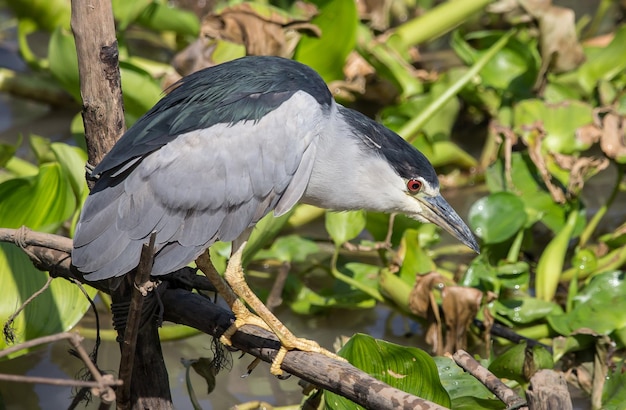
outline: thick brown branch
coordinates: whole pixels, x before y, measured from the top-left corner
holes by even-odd
[[[78,59],[81,95],[83,102],[83,118],[86,136],[88,160],[93,166],[97,165],[104,156],[121,136],[125,129],[120,74],[118,66],[118,52],[114,20],[110,1],[96,1],[92,2],[75,0],[71,2],[71,26],[75,38]]]
[[[339,362],[320,354],[295,351],[289,351],[281,367],[285,371],[324,389],[337,393],[367,408],[374,409],[443,409],[443,407],[389,386],[347,363]],[[207,298],[184,289],[172,289],[165,286],[158,286],[164,309],[164,319],[176,323],[184,324],[193,327],[213,336],[219,336],[228,328],[234,319],[232,313],[214,304]],[[270,332],[251,326],[244,326],[235,333],[232,338],[233,346],[267,362],[271,362],[281,346],[278,341]],[[39,246],[29,235],[33,232],[28,232],[25,239],[30,253],[36,257],[37,267],[43,270],[54,267],[56,276],[84,280],[70,270],[70,258],[68,254]],[[64,243],[68,239],[56,235],[46,234],[38,234],[38,238],[53,245],[55,249],[60,246],[54,242]],[[13,242],[14,234],[3,228],[0,232],[0,241]],[[107,292],[106,287],[97,282],[88,284]]]

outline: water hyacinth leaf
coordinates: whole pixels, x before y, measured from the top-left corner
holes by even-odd
[[[589,94],[594,89],[600,80],[605,80],[609,81],[621,73],[626,69],[626,26],[622,25],[615,33],[615,36],[609,45],[604,47],[590,47],[585,50],[586,60],[573,75],[575,75],[579,83],[584,90]]]
[[[64,174],[68,179],[79,204],[85,194],[86,194],[87,186],[85,179],[85,168],[84,166],[87,161],[87,157],[86,152],[79,148],[62,143],[51,143],[51,149],[54,154],[55,158],[61,166],[64,172]]]
[[[33,21],[40,28],[50,32],[60,27],[69,28],[70,24],[71,11],[70,7],[71,3],[65,0],[8,0],[7,4],[19,19],[27,19]]]
[[[378,379],[398,389],[449,408],[451,403],[450,398],[440,381],[437,367],[430,355],[420,349],[402,346],[376,339],[364,334],[355,334],[338,353],[342,357],[346,358],[351,364]],[[326,405],[335,410],[344,409],[363,409],[349,400],[333,393],[325,391],[324,396]]]
[[[492,361],[488,368],[493,373],[500,378],[504,378],[514,380],[521,384],[527,384],[532,374],[527,374],[527,369],[531,369],[535,371],[542,369],[549,369],[553,368],[553,362],[550,353],[544,348],[538,345],[529,348],[524,340],[523,342],[513,346],[497,357]],[[528,354],[527,349],[530,349],[532,354]]]
[[[355,238],[362,232],[366,224],[366,218],[365,211],[356,211],[340,212],[326,211],[325,225],[326,229],[336,246],[341,246],[342,244]]]
[[[319,13],[311,22],[321,30],[322,34],[320,38],[308,37],[302,37],[295,51],[294,59],[315,69],[326,82],[344,79],[343,68],[349,52],[353,50],[356,40],[358,17],[356,3],[351,1],[337,0],[316,0],[312,2],[318,7]]]
[[[565,104],[549,104],[537,99],[528,99],[517,104],[514,108],[514,123],[516,132],[526,140],[528,145],[532,146],[535,133],[532,131],[533,125],[540,121],[546,134],[542,142],[543,151],[571,154],[586,150],[591,147],[591,141],[583,140],[576,137],[578,128],[594,123],[593,107],[581,101],[569,101]]]
[[[146,6],[138,16],[137,21],[146,27],[159,31],[172,31],[180,35],[192,37],[198,37],[200,30],[200,23],[198,18],[195,13],[175,7],[165,2],[156,2],[152,1]]]
[[[376,304],[376,300],[360,290],[340,285],[328,290],[316,291],[308,287],[299,279],[293,275],[289,275],[286,283],[285,290],[289,297],[287,302],[291,310],[295,313],[305,315],[317,314],[331,308],[362,309],[370,309],[374,308]]]
[[[479,73],[484,86],[494,88],[500,92],[506,91],[515,95],[519,98],[529,96],[537,76],[540,65],[540,57],[535,47],[529,46],[528,42],[523,42],[515,37],[511,37],[503,49],[496,53]],[[451,45],[460,57],[469,65],[473,64],[496,42],[506,33],[502,32],[483,31],[471,33],[464,38],[458,30],[453,33]]]
[[[579,210],[573,210],[568,217],[567,222],[561,231],[556,234],[554,238],[550,241],[541,255],[537,264],[535,278],[535,287],[536,297],[546,301],[550,301],[554,298],[563,269],[564,261],[569,243],[573,235],[578,220]]]
[[[137,0],[133,1],[117,0],[112,0],[112,6],[115,19],[117,23],[117,29],[121,31],[125,30],[129,24],[135,21],[148,5],[152,3],[152,0]]]
[[[536,298],[527,297],[516,299],[507,299],[495,301],[494,306],[497,313],[507,318],[512,322],[518,324],[529,324],[539,320],[542,320],[548,316],[553,315],[559,315],[563,314],[563,309],[556,303],[549,301],[543,301]]]
[[[452,409],[473,409],[477,408],[486,409],[504,409],[506,406],[501,401],[473,376],[466,372],[461,368],[449,357],[438,356],[433,358],[437,366],[441,383],[448,393],[452,402]],[[476,407],[477,403],[479,400],[480,406]]]
[[[493,291],[500,287],[496,277],[496,270],[489,262],[488,258],[485,253],[483,253],[472,260],[466,272],[459,283],[460,286],[475,287],[479,287],[484,289]]]
[[[622,362],[616,365],[613,369],[609,366],[609,372],[603,387],[602,398],[602,408],[605,410],[621,410],[626,402],[626,389],[623,387],[626,386],[626,372],[624,366],[624,362],[622,359]]]
[[[72,216],[78,206],[70,182],[62,167],[59,163],[46,163],[41,166],[36,176],[11,179],[0,184],[0,226],[11,228],[18,228],[23,225],[31,229],[53,233],[63,222]]]
[[[518,196],[508,192],[498,192],[484,197],[475,202],[470,209],[468,217],[469,224],[476,235],[482,239],[485,244],[493,244],[502,242],[512,237],[524,226],[527,217],[524,208],[524,204]]]
[[[122,87],[124,91],[123,96],[124,101],[125,115],[127,122],[127,126],[131,126],[135,121],[149,110],[163,96],[163,91],[158,83],[148,72],[133,64],[126,62],[120,62],[120,71]]]
[[[287,236],[283,236],[274,241],[268,250],[262,250],[256,253],[255,258],[258,259],[275,259],[284,262],[302,262],[310,255],[319,251],[318,245],[313,241],[304,238],[298,235],[289,235]]]
[[[559,204],[554,202],[544,185],[540,182],[539,172],[528,155],[524,153],[514,152],[511,156],[511,168],[509,177],[506,173],[503,159],[498,159],[494,164],[487,169],[486,175],[486,180],[487,186],[491,192],[496,192],[505,191],[509,189],[507,181],[509,178],[513,185],[512,189],[519,193],[519,197],[523,202],[526,209],[534,213],[541,216],[541,221],[554,232],[561,230],[565,223],[566,217],[566,208]]]
[[[436,270],[436,265],[421,245],[419,239],[419,231],[415,229],[406,229],[398,250],[398,255],[403,258],[399,276],[408,284],[412,286],[415,281],[416,274],[424,274]]]
[[[51,73],[64,89],[78,102],[82,101],[79,84],[78,65],[76,50],[75,41],[71,33],[68,30],[58,27],[53,32],[49,44],[48,53]]]
[[[14,342],[18,343],[39,337],[69,330],[81,319],[90,305],[78,287],[65,280],[57,279],[52,281],[50,288],[43,293],[27,306],[15,319],[12,328],[16,338]],[[13,244],[0,243],[0,287],[3,291],[3,300],[0,304],[0,321],[4,324],[20,305],[31,295],[40,289],[46,282],[48,275],[36,269],[23,251]],[[9,346],[4,338],[0,338],[0,350],[4,349]],[[96,291],[88,286],[86,288],[91,297],[95,296]],[[9,357],[10,358],[26,353],[28,351],[21,351]]]
[[[275,217],[272,213],[268,214],[259,221],[255,226],[248,240],[246,247],[244,248],[242,262],[244,267],[253,259],[254,255],[268,244],[275,238],[294,212],[294,209],[293,209],[279,217]]]
[[[565,315],[552,315],[547,318],[550,325],[561,334],[567,336],[578,329],[587,328],[600,335],[609,335],[626,327],[626,300],[623,295],[626,294],[626,282],[624,281],[625,273],[621,271],[614,271],[598,275],[592,278],[588,285],[573,298],[573,309]]]
[[[525,288],[529,282],[530,276],[530,267],[527,262],[505,263],[497,266],[495,270],[496,275],[503,287],[520,290]]]

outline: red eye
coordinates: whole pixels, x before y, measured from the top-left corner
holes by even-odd
[[[420,180],[416,179],[410,179],[407,183],[407,187],[409,191],[410,192],[414,193],[418,193],[421,189],[423,184]]]

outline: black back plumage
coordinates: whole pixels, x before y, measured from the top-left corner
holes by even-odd
[[[172,90],[128,130],[94,170],[92,175],[96,176],[117,170],[129,162],[153,152],[182,134],[195,130],[207,128],[219,123],[232,124],[242,121],[257,121],[278,107],[298,91],[303,91],[313,96],[322,107],[331,107],[332,96],[322,78],[312,69],[296,61],[270,56],[242,58],[198,71],[186,77],[172,86]]]

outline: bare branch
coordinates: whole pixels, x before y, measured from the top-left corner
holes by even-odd
[[[484,385],[502,401],[506,404],[508,409],[524,409],[528,410],[525,400],[518,395],[515,391],[507,386],[496,376],[483,366],[464,350],[459,350],[452,357],[458,365],[477,379]]]
[[[290,351],[286,356],[281,366],[283,370],[310,383],[343,396],[369,409],[405,409],[409,408],[434,409],[444,409],[441,406],[389,386],[349,364],[337,361],[320,354],[297,351]],[[187,325],[218,338],[230,325],[234,319],[231,312],[222,308],[203,296],[184,289],[171,289],[166,284],[157,287],[164,310],[164,320]],[[232,336],[233,347],[271,363],[280,348],[280,343],[272,333],[252,326],[244,326]],[[69,254],[40,247],[28,232],[25,239],[29,250],[37,257],[38,268],[55,267],[57,276],[85,281],[76,273],[71,270]],[[64,242],[67,238],[49,234],[41,234],[44,240],[53,244],[57,241]],[[0,241],[13,242],[14,233],[0,235]],[[107,292],[109,288],[96,281],[88,284]]]
[[[41,383],[57,385],[67,385],[81,387],[92,387],[94,393],[98,395],[104,403],[113,403],[115,400],[115,393],[112,387],[124,384],[121,380],[114,380],[111,375],[102,375],[91,360],[81,344],[83,338],[76,333],[64,332],[31,340],[9,348],[0,351],[0,358],[15,352],[33,347],[38,345],[50,343],[66,339],[71,343],[93,376],[94,382],[34,377],[24,377],[12,375],[0,375],[0,380],[19,382]]]

